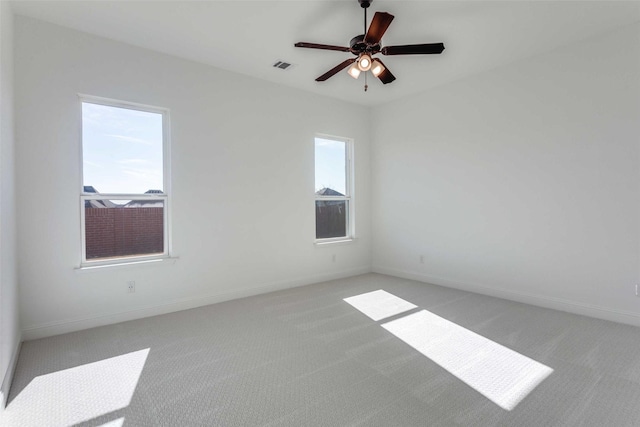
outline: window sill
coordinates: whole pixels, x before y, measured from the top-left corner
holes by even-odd
[[[75,271],[82,272],[101,271],[115,269],[136,267],[148,265],[166,265],[168,264],[173,265],[180,257],[164,257],[162,258],[148,259],[138,260],[134,260],[93,265],[89,264],[82,265],[79,267],[74,268]]]
[[[356,239],[351,237],[347,238],[335,239],[327,239],[317,240],[313,243],[317,246],[327,246],[336,245],[349,244],[354,243]]]

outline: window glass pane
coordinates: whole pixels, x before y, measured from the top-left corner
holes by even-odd
[[[163,118],[161,114],[82,102],[83,166],[83,181],[85,188],[92,187],[94,191],[88,192],[131,194],[144,193],[150,190],[163,191]]]
[[[346,195],[346,148],[347,146],[345,142],[320,138],[315,138],[315,190],[317,195],[336,195],[341,196]]]
[[[159,254],[164,253],[164,200],[101,200],[85,200],[85,226],[86,260],[129,256]]]
[[[347,213],[348,201],[343,200],[339,201],[329,201],[316,200],[316,238],[318,239],[338,237],[346,237]]]

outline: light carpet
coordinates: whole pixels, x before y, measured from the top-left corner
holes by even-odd
[[[466,292],[377,274],[368,274],[208,306],[24,343],[2,422],[4,426],[206,426],[631,426],[640,424],[640,328],[549,310]],[[443,334],[436,337],[468,367],[476,366],[478,354],[457,351],[470,341],[464,337],[472,334],[475,343],[490,349],[495,345],[553,370],[507,410],[468,384],[438,360],[438,350],[415,334],[415,328],[428,328],[433,320],[405,324],[425,310],[444,321],[442,330],[453,334],[449,341]],[[391,299],[392,309],[377,306],[374,317],[391,316],[377,321],[347,303],[345,299],[381,290],[410,304]],[[381,325],[395,325],[400,338]],[[362,309],[372,301],[360,300]],[[525,373],[534,365],[523,364]]]

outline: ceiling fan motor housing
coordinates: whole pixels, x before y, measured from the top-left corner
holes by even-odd
[[[368,8],[370,5],[370,0],[358,0],[362,8]]]
[[[363,34],[355,37],[351,39],[350,44],[350,52],[357,56],[361,54],[366,52],[372,55],[380,51],[381,47],[380,43],[372,44],[368,44],[364,41],[365,35]]]

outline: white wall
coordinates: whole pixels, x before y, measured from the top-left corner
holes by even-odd
[[[0,385],[0,412],[2,411],[10,382],[14,363],[20,340],[20,331],[18,315],[18,295],[16,269],[16,225],[14,179],[13,70],[13,16],[9,3],[2,1],[0,5]]]
[[[16,120],[18,200],[18,245],[22,321],[27,339],[219,301],[230,298],[370,271],[370,158],[367,108],[256,80],[176,58],[23,17],[15,17]],[[78,92],[163,107],[171,109],[173,246],[178,262],[77,272],[80,257],[79,158],[81,125]],[[314,136],[317,132],[355,138],[357,239],[353,244],[314,246]],[[136,280],[136,294],[126,293],[126,280]]]
[[[373,267],[377,271],[640,325],[640,298],[635,298],[634,287],[639,280],[640,244],[640,25],[633,26],[504,67],[406,99],[375,108],[372,114],[373,155]]]
[[[376,271],[453,286],[640,325],[639,299],[632,296],[640,271],[640,148],[639,29],[637,25],[457,82],[401,101],[369,109],[260,81],[19,16],[15,23],[16,142],[18,198],[18,250],[22,322],[27,339],[210,303],[215,301],[369,271],[371,247]],[[80,113],[77,92],[170,108],[172,122],[173,242],[178,262],[90,271],[75,271],[80,259],[79,188]],[[317,131],[356,139],[357,241],[349,245],[313,246],[313,136]],[[136,280],[136,294],[126,294],[125,281]],[[369,137],[374,138],[371,163]]]

